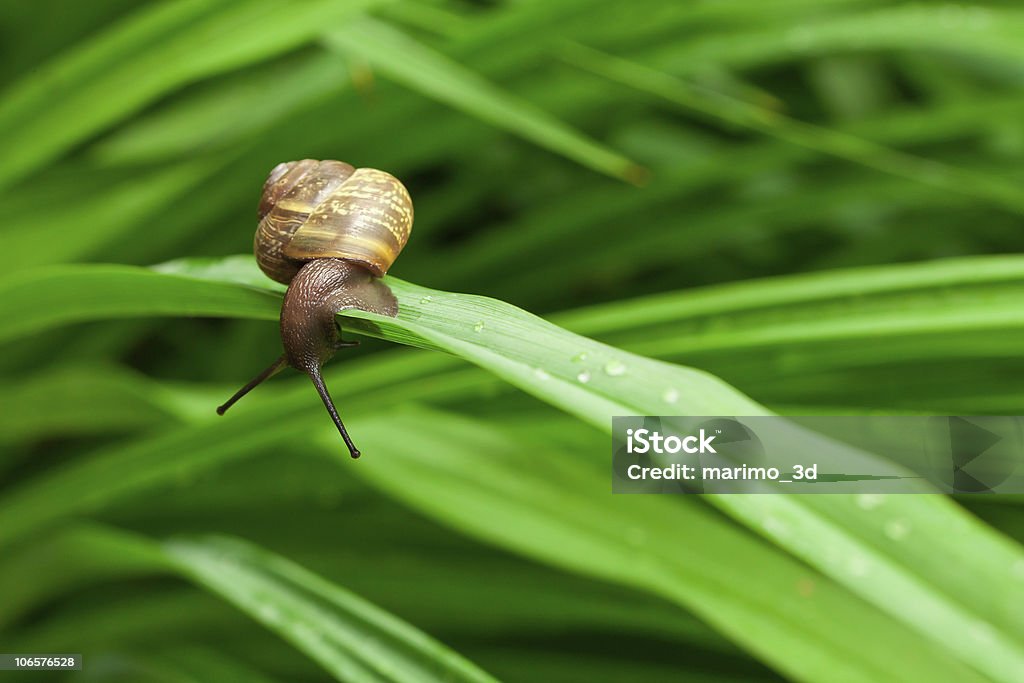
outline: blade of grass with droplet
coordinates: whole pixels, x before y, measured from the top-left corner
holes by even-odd
[[[238,540],[223,538],[181,539],[168,540],[164,545],[169,559],[196,582],[224,598],[316,660],[338,680],[363,683],[421,681],[486,683],[496,681],[490,675],[420,631],[342,588],[285,559]]]
[[[386,454],[357,472],[410,505],[473,536],[557,566],[653,592],[685,607],[788,677],[808,681],[901,681],[916,677],[944,680],[951,670],[970,680],[987,680],[895,620],[885,618],[834,583],[777,554],[701,508],[695,498],[610,496],[603,464],[594,461],[592,453],[564,453],[517,429],[504,433],[483,424],[436,411],[408,407],[366,420],[362,427],[372,448]],[[901,657],[899,653],[914,653],[913,659]]]
[[[390,319],[359,312],[351,313],[371,325],[363,330],[398,342],[424,343],[448,350],[486,368],[506,380],[604,430],[610,429],[610,416],[617,414],[659,414],[669,409],[689,414],[763,414],[763,409],[721,381],[703,373],[634,356],[568,333],[504,303],[479,297],[438,292],[393,279],[386,280],[400,301],[399,319]],[[826,522],[791,497],[717,496],[708,500],[764,534],[761,524],[777,506],[792,506],[793,517],[806,516],[805,527],[815,529],[815,546],[809,551],[802,537],[770,536],[772,540],[798,554],[885,611],[951,648],[980,670],[1006,681],[1006,672],[1024,662],[1024,654],[1012,635],[998,634],[964,651],[960,637],[964,629],[995,629],[1002,616],[973,613],[979,606],[966,604],[942,585],[923,582],[916,574],[926,569],[909,564],[903,547],[880,553],[856,538],[856,531]],[[982,546],[968,556],[978,558],[972,572],[1012,591],[1004,559],[1021,554],[1018,547],[1006,547],[1005,541],[980,524],[972,530],[971,543]],[[856,576],[843,571],[836,561],[845,562],[868,555],[876,572],[892,578],[888,588],[899,587],[906,591],[884,591],[885,600]],[[203,277],[235,277],[248,282],[257,276],[251,262],[241,261],[218,265],[215,276],[190,263],[165,264],[161,270]],[[925,495],[914,503],[932,515],[932,524],[968,523],[957,509],[942,507]],[[678,390],[669,404],[664,397],[667,387]],[[928,620],[921,617],[920,605],[927,605]],[[582,370],[588,370],[587,380],[579,379]]]
[[[159,544],[137,535],[102,527],[78,527],[51,548],[71,553],[60,557],[61,573],[70,562],[91,562],[94,572],[108,575],[111,568],[126,574],[176,571],[228,601],[320,663],[339,680],[372,682],[403,681],[437,681],[494,682],[492,677],[425,634],[352,593],[329,582],[287,560],[240,541],[226,538],[177,538]],[[75,625],[73,620],[42,630],[52,642],[62,639],[61,630]],[[81,573],[67,578],[80,582]]]

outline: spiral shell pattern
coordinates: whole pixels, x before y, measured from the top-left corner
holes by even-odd
[[[254,250],[261,269],[273,280],[288,284],[304,263],[317,258],[338,258],[360,263],[378,277],[385,274],[408,240],[413,221],[412,201],[404,185],[392,175],[380,170],[365,168],[358,169],[339,161],[306,159],[279,164],[270,174],[264,186],[259,208],[260,222],[254,239]]]

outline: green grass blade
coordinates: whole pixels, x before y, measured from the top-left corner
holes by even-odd
[[[175,420],[177,412],[173,404],[165,399],[165,387],[117,366],[104,367],[90,364],[70,367],[49,368],[31,377],[7,383],[0,397],[0,444],[8,445],[36,439],[107,433],[123,433],[155,427]],[[6,464],[6,454],[0,454],[0,465]]]
[[[471,421],[435,411],[409,408],[366,420],[362,426],[367,443],[383,454],[358,472],[392,495],[472,536],[567,569],[648,590],[687,608],[788,677],[805,681],[902,681],[917,675],[936,680],[986,680],[907,627],[876,612],[826,578],[775,552],[703,509],[695,498],[668,496],[609,496],[606,465],[592,461],[592,451],[570,454],[518,430],[503,433]],[[920,658],[911,662],[897,654],[914,651]],[[746,496],[750,498],[782,498],[786,496]]]
[[[320,52],[275,62],[252,73],[247,72],[204,84],[202,90],[119,129],[117,133],[95,146],[91,155],[100,163],[106,165],[126,165],[165,162],[170,159],[191,157],[198,150],[232,149],[266,129],[288,121],[301,109],[347,87],[350,75],[335,54]]]
[[[636,183],[643,179],[645,171],[627,158],[591,140],[550,115],[496,87],[470,70],[388,25],[371,19],[363,19],[340,30],[327,33],[324,39],[328,46],[359,57],[394,80],[424,95],[438,100],[576,161],[593,170]]]
[[[43,265],[68,262],[95,257],[117,240],[138,239],[143,232],[140,228],[158,212],[174,207],[174,201],[224,167],[226,159],[219,157],[203,157],[197,160],[167,165],[150,173],[138,173],[136,178],[113,183],[108,187],[84,188],[71,182],[54,187],[40,182],[40,195],[29,194],[37,188],[14,194],[4,212],[12,217],[2,231],[11,264],[8,273]],[[79,201],[51,204],[51,197],[62,192],[82,192]],[[46,211],[38,210],[41,205],[48,206]]]
[[[307,381],[290,384],[276,394],[252,397],[246,410],[238,411],[229,419],[216,416],[213,408],[223,397],[210,401],[204,418],[187,428],[174,429],[112,447],[65,464],[41,476],[28,479],[5,491],[0,501],[0,545],[12,543],[60,519],[101,509],[119,500],[244,457],[250,457],[264,449],[298,443],[317,426],[329,426]],[[398,354],[344,368],[344,382],[333,382],[335,398],[341,406],[348,395],[360,397],[346,416],[347,423],[358,424],[348,414],[387,407],[399,400],[445,395],[466,388],[479,389],[479,373],[467,381],[458,373],[434,378],[437,369],[451,366],[450,359],[438,355]],[[420,391],[408,390],[408,383],[430,376]],[[329,370],[326,379],[340,376]]]
[[[23,548],[17,553],[5,558],[0,567],[0,579],[7,585],[18,585],[20,590],[10,592],[0,606],[0,631],[5,630],[29,609],[35,608],[65,591],[81,590],[93,581],[118,578],[128,579],[167,571],[170,565],[160,549],[137,535],[98,525],[83,524],[68,527],[47,535],[45,539]]]
[[[181,0],[152,6],[59,58],[45,69],[43,78],[33,74],[0,95],[0,128],[7,143],[0,171],[0,187],[8,186],[84,140],[162,96],[186,84],[277,55],[311,40],[326,27],[337,25],[374,3],[370,0],[339,3],[328,0],[311,0],[299,4],[268,0],[245,0],[240,2]]]
[[[1017,184],[994,175],[986,175],[902,152],[837,130],[800,121],[773,110],[757,106],[731,96],[690,84],[669,74],[579,45],[568,45],[563,52],[571,62],[622,84],[647,92],[730,124],[754,130],[766,135],[875,169],[948,191],[985,198],[1018,212],[1024,211],[1024,194]]]
[[[764,409],[725,383],[705,373],[636,356],[567,332],[509,305],[485,298],[439,292],[394,279],[386,280],[400,301],[400,314],[396,320],[352,311],[373,326],[365,330],[391,340],[445,349],[489,370],[507,381],[607,432],[611,416],[617,414],[661,414],[667,411],[689,414],[764,414]],[[867,511],[841,524],[832,523],[796,498],[773,496],[714,496],[707,500],[800,556],[885,611],[935,639],[998,680],[1009,680],[1007,672],[1024,665],[1024,650],[1014,634],[1020,626],[985,605],[964,600],[940,574],[933,577],[936,584],[920,580],[919,574],[929,575],[927,567],[916,567],[909,545],[879,551],[861,536],[863,527],[875,523]],[[211,264],[181,262],[160,267],[166,274],[137,272],[141,276],[176,287],[189,278],[168,273],[252,283],[260,278],[250,258]],[[971,554],[1002,558],[995,564],[971,566],[975,575],[1016,594],[1024,591],[1010,580],[1008,564],[1024,557],[1019,547],[1010,545],[983,526],[976,525],[971,534],[985,551]],[[945,507],[924,496],[917,504],[938,525],[967,524],[966,516],[954,507]],[[868,561],[872,570],[888,578],[891,591],[878,591],[847,566]],[[779,508],[791,525],[798,519],[814,535],[773,533],[770,521],[780,515]],[[962,648],[962,633],[969,629],[993,635]],[[22,493],[21,506],[39,496],[30,489]],[[193,286],[229,287],[228,283],[194,281]],[[949,540],[951,553],[958,547],[955,540]],[[17,507],[6,509],[12,517]],[[813,537],[813,548],[805,545]]]
[[[6,297],[4,314],[9,314],[0,333],[0,341],[38,332],[50,326],[84,320],[167,315],[242,316],[275,321],[280,313],[278,296],[265,291],[241,288],[236,285],[191,281],[181,278],[169,280],[164,276],[131,266],[106,266],[71,265],[37,269],[10,276],[0,283],[0,289]]]
[[[415,681],[446,683],[494,683],[494,678],[425,634],[362,599],[283,558],[233,538],[173,539],[164,544],[168,555],[194,581],[223,597],[317,661],[338,680],[354,683],[377,683]]]

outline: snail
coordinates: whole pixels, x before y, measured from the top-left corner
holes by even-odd
[[[393,317],[398,313],[398,302],[387,286],[377,279],[385,274],[408,240],[413,220],[413,206],[408,192],[399,180],[384,171],[354,167],[341,161],[305,159],[276,165],[265,182],[259,206],[259,223],[254,240],[254,251],[259,267],[270,278],[288,286],[280,314],[280,330],[284,353],[216,410],[221,415],[245,394],[289,365],[309,376],[354,459],[361,454],[351,440],[322,378],[321,367],[338,349],[358,345],[357,341],[343,341],[336,313],[353,308]]]

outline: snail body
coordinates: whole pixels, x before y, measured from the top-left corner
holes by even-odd
[[[386,274],[409,237],[414,218],[411,198],[402,183],[386,172],[367,168],[356,168],[342,161],[306,159],[277,165],[265,182],[259,206],[259,223],[254,239],[254,252],[260,268],[269,278],[289,286],[282,305],[280,325],[284,354],[216,410],[221,414],[250,390],[288,365],[309,375],[353,457],[359,457],[321,377],[321,367],[339,349],[359,343],[342,341],[336,313],[353,308],[393,317],[398,313],[398,304],[392,293],[378,278]]]

